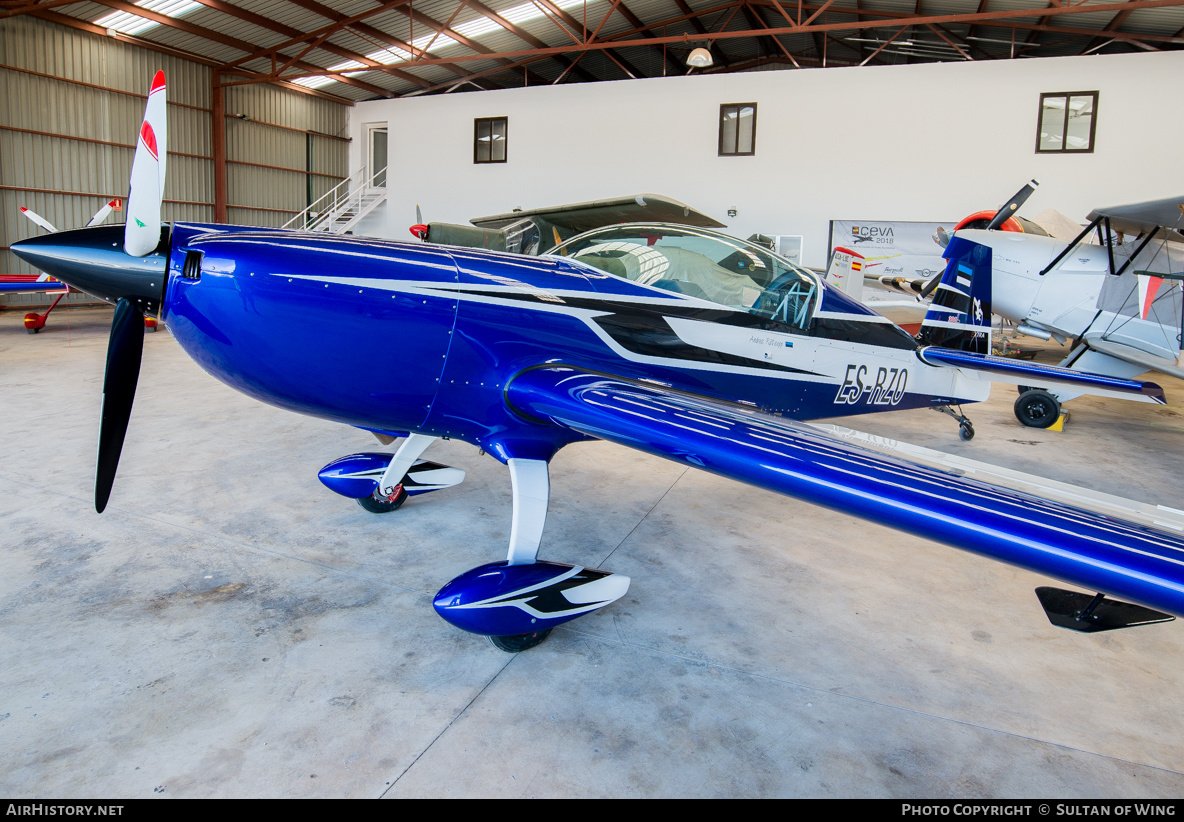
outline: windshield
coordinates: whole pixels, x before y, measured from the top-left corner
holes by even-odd
[[[698,298],[799,328],[809,326],[818,286],[814,277],[784,258],[750,242],[704,229],[662,224],[623,224],[596,229],[571,238],[552,249],[549,253],[568,257],[628,280]]]

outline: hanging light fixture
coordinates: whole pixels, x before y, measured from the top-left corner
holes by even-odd
[[[713,58],[709,50],[703,47],[699,47],[692,50],[686,61],[687,65],[693,68],[705,68],[713,65]]]

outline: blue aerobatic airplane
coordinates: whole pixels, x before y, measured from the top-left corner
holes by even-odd
[[[156,75],[133,168],[127,227],[102,226],[32,238],[12,245],[17,255],[65,282],[115,304],[104,385],[96,487],[97,510],[108,502],[135,392],[142,352],[144,314],[158,314],[183,349],[210,374],[250,396],[280,407],[403,439],[396,452],[353,454],[329,464],[319,474],[326,486],[376,512],[394,511],[410,496],[456,484],[463,472],[419,459],[435,438],[456,438],[480,447],[509,467],[513,489],[513,520],[507,559],[472,569],[447,583],[433,600],[437,612],[452,624],[515,652],[541,642],[553,627],[616,601],[629,587],[627,576],[537,559],[550,493],[548,462],[566,445],[594,438],[608,440],[1046,574],[1089,589],[1090,595],[1052,589],[1042,600],[1054,622],[1082,630],[1100,630],[1184,615],[1184,538],[863,450],[822,434],[800,420],[894,409],[951,406],[986,398],[991,380],[1053,386],[1065,380],[1094,391],[1163,401],[1158,386],[994,358],[989,355],[989,281],[973,275],[989,263],[989,250],[972,243],[950,243],[950,262],[919,342],[883,318],[761,247],[704,229],[653,224],[611,226],[571,238],[549,255],[532,257],[449,247],[277,230],[159,221],[164,164],[164,77]]]

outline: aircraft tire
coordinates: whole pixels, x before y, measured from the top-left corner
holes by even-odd
[[[384,498],[380,499],[373,496],[360,498],[357,499],[358,504],[365,510],[371,513],[380,514],[393,512],[402,506],[408,498],[408,494],[405,489],[401,489],[400,493],[393,502]]]
[[[486,637],[494,647],[509,653],[515,653],[533,648],[545,640],[551,632],[551,628],[540,631],[519,635],[498,636],[490,635]]]
[[[964,441],[969,441],[973,439],[975,434],[973,426],[968,423],[962,423],[959,428],[959,438]]]
[[[1017,418],[1024,426],[1038,428],[1047,428],[1053,425],[1060,416],[1060,404],[1055,397],[1046,391],[1039,389],[1030,389],[1019,396],[1014,405],[1014,411]]]

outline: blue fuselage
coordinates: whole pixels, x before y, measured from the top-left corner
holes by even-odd
[[[935,397],[909,391],[905,373],[889,369],[851,370],[846,397],[837,402],[835,369],[823,374],[808,349],[819,341],[800,332],[794,337],[752,315],[631,282],[565,258],[527,257],[429,245],[207,225],[176,224],[172,235],[169,278],[162,315],[175,338],[207,371],[244,393],[287,409],[382,432],[414,431],[469,441],[500,457],[550,458],[559,447],[583,437],[552,425],[535,425],[507,409],[504,388],[517,373],[544,363],[560,363],[746,404],[799,419],[931,405]],[[909,370],[930,370],[916,359],[911,337],[823,284],[822,308],[846,320],[830,322],[842,332],[823,341],[830,347],[889,351]],[[758,353],[687,340],[670,329],[676,321],[710,334],[718,327]],[[801,361],[792,360],[796,338]]]

